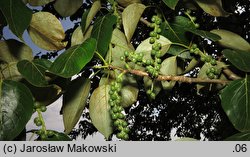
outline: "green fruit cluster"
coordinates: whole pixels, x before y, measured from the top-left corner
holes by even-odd
[[[141,65],[142,60],[143,58],[143,54],[142,53],[138,53],[131,51],[132,52],[125,51],[124,54],[124,56],[121,56],[120,59],[122,61],[126,61],[126,62],[130,61],[137,64]]]
[[[153,32],[152,30],[149,35],[150,37],[149,42],[152,46],[151,55],[151,57],[155,59],[151,59],[143,60],[143,64],[145,65],[146,69],[146,70],[150,75],[150,76],[154,78],[158,77],[161,63],[162,62],[160,58],[162,55],[161,48],[162,50],[162,45],[158,40],[160,39],[160,35],[161,31],[160,25],[162,22],[161,18],[159,16],[155,15],[151,18],[152,23],[151,23],[150,27],[153,28]]]
[[[121,86],[123,79],[123,75],[119,75],[116,79],[116,80],[111,83],[111,88],[109,92],[109,104],[111,108],[110,111],[111,119],[112,117],[114,127],[119,131],[116,136],[121,139],[126,140],[130,139],[129,138],[128,134],[129,132],[128,124],[125,119],[124,110],[122,106],[121,105],[121,98],[120,94],[122,85]]]
[[[48,108],[44,105],[38,104],[40,103],[35,103],[34,107],[34,111],[38,111],[45,112],[47,109]]]
[[[216,68],[218,67],[212,66],[214,67],[209,67],[211,68],[207,69],[206,73],[208,77],[208,78],[213,79],[217,79],[219,74],[221,73],[221,69]]]
[[[190,53],[192,54],[199,55],[201,59],[201,61],[209,63],[213,66],[214,66],[218,63],[217,62],[214,58],[211,57],[213,56],[203,54],[203,52],[198,48],[197,44],[192,44],[191,48],[190,49]]]

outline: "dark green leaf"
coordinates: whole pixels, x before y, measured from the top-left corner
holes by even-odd
[[[66,92],[63,96],[63,119],[65,130],[64,132],[67,134],[71,132],[71,131],[74,127],[80,118],[85,107],[86,103],[90,90],[91,84],[89,79],[86,79],[82,77],[80,77],[72,81],[72,83],[68,86],[68,90]]]
[[[226,49],[222,51],[223,55],[225,55],[226,58],[236,67],[241,70],[245,72],[250,72],[250,52],[243,51],[239,50],[234,50]]]
[[[165,36],[167,38],[172,42],[175,42],[184,44],[188,45],[189,43],[188,36],[186,34],[186,30],[182,28],[187,27],[194,27],[192,23],[191,23],[186,17],[184,22],[181,22],[184,20],[180,20],[185,17],[183,17],[177,16],[171,23],[167,21],[164,21],[161,25],[162,32],[161,35]]]
[[[80,72],[81,70],[92,58],[93,57],[96,46],[96,40],[92,38],[90,38],[88,39],[80,45],[76,45],[70,48],[61,54],[53,63],[49,71],[55,74],[65,78],[68,78]]]
[[[163,22],[162,26],[161,24],[162,31],[163,29],[162,34],[163,35],[173,42],[179,42],[187,45],[189,41],[188,42],[188,37],[186,33],[186,32],[190,32],[201,37],[209,39],[213,41],[217,41],[221,39],[220,36],[217,35],[213,33],[206,31],[196,29],[196,28],[193,22],[189,19],[185,17],[181,16],[176,16],[173,22],[169,24],[167,21]]]
[[[172,44],[167,52],[169,54],[171,54],[179,57],[185,59],[191,59],[194,57],[191,57],[191,56],[188,49],[181,46],[173,45]]]
[[[32,11],[28,8],[25,5],[21,0],[1,0],[0,3],[0,9],[4,15],[8,23],[11,30],[15,35],[21,39],[22,39],[23,32],[27,29],[30,23],[32,15]]]
[[[66,134],[52,130],[48,130],[53,132],[53,135],[48,137],[44,139],[41,140],[43,141],[71,141],[73,140],[66,135]]]
[[[162,0],[168,7],[174,10],[179,0]]]
[[[91,36],[97,40],[97,50],[104,58],[106,54],[109,46],[109,44],[111,40],[112,35],[113,27],[116,23],[117,17],[114,15],[109,14],[99,18],[95,21]]]
[[[37,86],[39,87],[48,85],[48,83],[45,77],[45,71],[50,67],[52,63],[48,60],[42,59],[36,59],[32,61],[25,60],[21,60],[23,61],[18,62],[17,66],[18,70],[26,80],[32,84],[32,85]]]
[[[241,132],[243,133],[238,133],[231,136],[225,139],[225,141],[250,141],[250,132]]]
[[[222,106],[229,119],[236,129],[242,132],[249,131],[250,131],[250,81],[250,76],[246,76],[246,79],[236,80],[232,82],[226,87],[224,88],[222,92],[221,97]]]
[[[221,39],[221,37],[219,35],[212,33],[208,31],[201,30],[195,29],[188,29],[186,30],[194,34],[202,37],[205,38],[209,39],[213,41],[217,41]]]
[[[21,133],[21,132],[25,127],[26,124],[29,120],[33,112],[33,108],[34,104],[33,97],[31,93],[27,87],[22,84],[18,82],[7,80],[3,80],[5,81],[0,80],[0,140],[12,140]]]
[[[109,94],[110,86],[108,85],[102,85],[95,89],[91,96],[89,104],[89,112],[91,120],[93,124],[97,129],[100,133],[102,133],[107,140],[108,138],[112,133],[113,132],[112,121],[109,110],[110,110],[110,107],[108,102],[109,98]]]
[[[61,96],[62,92],[62,88],[56,85],[55,84],[44,87],[40,87],[34,86],[30,84],[27,83],[26,86],[29,88],[33,95],[35,102],[41,105],[45,105],[45,106],[49,105],[54,102]]]

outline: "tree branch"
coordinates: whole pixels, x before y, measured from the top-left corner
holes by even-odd
[[[156,79],[156,80],[161,81],[174,81],[190,83],[208,83],[223,84],[227,84],[231,81],[222,80],[218,79],[207,79],[197,78],[193,78],[182,76],[171,76],[163,75],[159,75]],[[145,77],[143,76],[149,77],[149,75],[148,73],[143,71],[137,70],[132,69],[128,70],[118,67],[111,65],[109,65],[109,68],[112,69],[116,69],[126,73],[129,73]]]

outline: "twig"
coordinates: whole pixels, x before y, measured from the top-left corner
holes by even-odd
[[[223,69],[223,73],[227,75],[229,79],[236,80],[241,79],[241,77],[240,77],[231,71],[230,69],[226,68],[227,69]]]
[[[171,76],[163,75],[159,75],[156,79],[156,80],[161,81],[175,81],[191,83],[210,83],[223,84],[227,84],[231,81],[222,80],[218,79],[207,79],[197,78],[193,78],[182,76]],[[138,70],[133,70],[135,69],[128,70],[118,67],[111,65],[109,65],[109,68],[114,69],[116,69],[122,71],[126,73],[129,73],[134,74],[140,76],[144,76],[149,77],[149,74],[146,72]]]

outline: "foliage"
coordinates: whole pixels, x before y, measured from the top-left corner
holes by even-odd
[[[71,42],[66,41],[66,34],[58,17],[72,17],[79,9],[83,3],[82,1],[56,0],[39,1],[33,0],[13,1],[2,0],[0,4],[1,13],[5,18],[4,25],[8,24],[10,29],[21,41],[13,39],[0,41],[0,140],[12,140],[19,135],[34,112],[37,112],[38,116],[34,118],[34,122],[40,129],[30,131],[40,136],[37,140],[70,140],[68,135],[77,123],[84,109],[88,107],[91,122],[99,132],[103,134],[106,139],[110,139],[115,134],[118,139],[128,140],[131,132],[126,116],[125,110],[129,108],[138,100],[139,84],[143,84],[144,90],[150,100],[154,101],[160,91],[169,91],[181,82],[196,84],[198,94],[201,90],[220,91],[221,104],[224,111],[233,125],[240,133],[228,138],[227,140],[244,140],[242,137],[249,136],[250,126],[249,116],[250,112],[250,82],[249,78],[250,66],[248,62],[250,58],[250,44],[241,36],[228,30],[220,29],[212,30],[204,29],[194,15],[195,12],[204,12],[212,16],[224,18],[232,14],[225,11],[221,0],[214,0],[206,1],[198,0],[192,1],[164,0],[160,2],[170,8],[170,13],[164,13],[161,7],[144,3],[139,0],[113,0],[103,1],[97,0],[92,3],[91,7],[82,14],[80,24],[71,36]],[[46,112],[46,107],[63,95],[63,106],[62,110],[65,133],[60,133],[47,129],[41,112]],[[64,51],[53,61],[46,59],[33,59],[31,50],[21,38],[26,28],[34,44],[43,49],[50,51]],[[213,57],[205,48],[196,41],[205,40],[219,44],[223,50]],[[143,40],[139,41],[138,46],[131,44],[140,23],[146,25],[149,33]],[[32,12],[31,6],[45,5],[49,3],[53,4],[58,16],[46,11]],[[91,79],[98,73],[102,75],[98,87],[91,87]],[[200,69],[196,77],[191,77],[188,73],[196,68]],[[92,68],[96,73],[83,77],[85,71]],[[93,60],[99,60],[102,64],[90,65]],[[151,12],[154,16],[144,17],[146,12]],[[184,138],[180,140],[195,140],[190,138]],[[170,14],[175,15],[171,18],[167,18]],[[101,6],[106,6],[104,11]],[[89,107],[87,104],[89,97]]]

